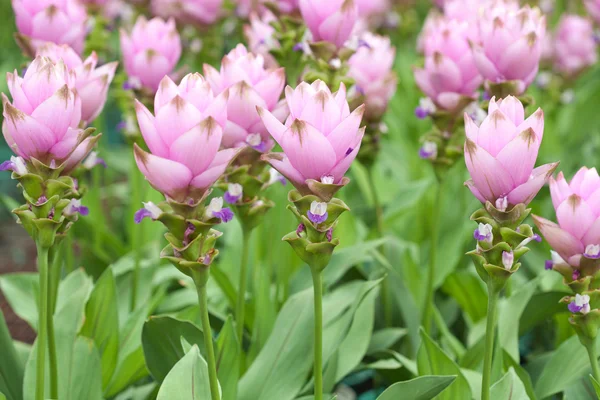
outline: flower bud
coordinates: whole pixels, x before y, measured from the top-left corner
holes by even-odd
[[[342,47],[351,34],[354,26],[358,18],[358,7],[354,0],[328,0],[324,2],[321,0],[299,0],[299,5],[302,16],[312,35],[314,42],[325,41],[332,43],[338,48]]]

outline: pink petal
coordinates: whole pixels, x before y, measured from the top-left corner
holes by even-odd
[[[586,200],[596,189],[600,188],[600,177],[597,172],[596,168],[590,168],[586,173],[580,187],[579,194]]]
[[[229,97],[227,111],[228,119],[245,129],[247,129],[256,122],[259,118],[256,108],[259,107],[266,107],[266,103],[256,90],[249,85],[244,80],[232,86],[229,90]]]
[[[350,167],[352,163],[356,157],[360,149],[362,137],[363,137],[365,129],[363,128],[358,131],[358,136],[360,139],[355,145],[352,151],[342,159],[331,169],[327,175],[330,175],[334,177],[334,182],[339,183],[346,173]]]
[[[501,163],[489,154],[486,150],[479,146],[469,139],[467,139],[465,145],[465,161],[474,184],[481,194],[485,198],[493,203],[500,197],[507,195],[514,187],[514,182],[510,175],[504,168]]]
[[[573,194],[571,189],[566,181],[562,172],[559,172],[557,178],[550,177],[549,182],[550,191],[553,204],[555,209],[568,197]]]
[[[473,181],[472,180],[468,180],[465,182],[465,186],[467,186],[472,193],[480,202],[485,204],[486,203],[486,199],[483,197],[479,191],[475,186]]]
[[[330,42],[334,44],[338,47],[342,47],[351,34],[358,16],[358,9],[352,0],[345,0],[339,11],[332,14],[321,23],[318,29],[319,35],[322,39]]]
[[[169,159],[179,162],[187,166],[195,177],[205,171],[212,162],[219,148],[223,134],[222,127],[211,117],[209,117],[174,141],[170,148],[170,154]]]
[[[64,12],[55,6],[53,7],[49,7],[33,16],[31,37],[60,44],[62,37],[71,25],[72,23]]]
[[[518,125],[517,130],[518,132],[522,132],[528,129],[528,128],[532,128],[536,134],[540,142],[542,141],[544,130],[544,113],[542,109],[538,108],[535,113],[530,116],[522,123]]]
[[[557,252],[562,258],[566,260],[572,256],[583,253],[584,247],[580,241],[568,232],[560,227],[555,223],[540,217],[533,215],[532,217],[535,224],[541,232],[543,236],[551,246],[553,250]]]
[[[142,150],[135,143],[134,148],[134,153],[137,165],[141,172],[155,189],[166,195],[180,201],[192,179],[192,173],[186,166],[178,162],[155,156]]]
[[[355,138],[358,133],[362,118],[365,109],[364,104],[354,110],[351,115],[342,121],[327,137],[327,138],[336,154],[337,160],[338,161],[345,157],[348,150],[355,141]]]
[[[57,141],[61,139],[65,134],[68,127],[72,125],[75,103],[75,95],[65,84],[61,89],[38,106],[31,115],[35,119],[50,129],[54,134]]]
[[[538,155],[540,143],[537,139],[536,135],[532,129],[528,129],[515,138],[504,147],[498,154],[496,158],[510,174],[517,185],[526,182],[530,177]]]
[[[299,171],[294,168],[287,157],[282,153],[270,153],[264,155],[263,158],[266,161],[275,169],[279,172],[295,186],[299,187],[305,186],[306,179]]]
[[[270,110],[274,108],[282,94],[286,79],[284,68],[280,68],[268,73],[268,77],[254,85],[255,90],[257,91],[266,103],[266,107]]]
[[[79,164],[90,152],[94,146],[96,141],[93,137],[88,137],[79,144],[76,149],[72,152],[64,163],[65,167],[62,173],[66,174],[79,165]]]
[[[57,160],[61,160],[69,157],[71,153],[75,150],[81,140],[81,136],[84,132],[82,129],[69,127],[66,132],[62,139],[55,144],[49,151],[53,158]]]
[[[143,104],[136,99],[135,102],[135,107],[139,128],[146,144],[152,153],[160,157],[168,157],[169,149],[157,131],[155,124],[155,118]]]
[[[508,195],[508,200],[509,204],[514,204],[514,205],[522,203],[527,204],[533,200],[533,199],[545,184],[548,180],[558,165],[558,163],[554,163],[552,164],[546,164],[534,169],[530,178],[524,183],[512,190]]]
[[[209,116],[213,117],[222,128],[226,128],[225,127],[228,121],[228,106],[229,92],[230,91],[226,90],[214,98],[204,111],[206,117]]]
[[[502,76],[494,64],[486,55],[483,49],[476,45],[473,49],[473,55],[476,66],[482,76],[486,79],[491,81],[495,81]]]
[[[155,117],[155,125],[158,133],[166,145],[169,146],[180,136],[201,122],[203,118],[202,113],[195,108],[192,104],[177,95],[166,105],[161,108],[157,113]]]
[[[142,85],[153,91],[157,90],[160,82],[164,76],[172,72],[173,66],[167,58],[151,49],[149,49],[136,54],[133,60],[133,71],[132,75],[140,79]]]
[[[561,228],[569,232],[578,239],[582,238],[595,220],[595,215],[587,203],[578,195],[575,194],[570,196],[567,200],[560,204],[556,211],[558,222]]]
[[[479,129],[478,141],[477,144],[484,149],[491,155],[495,157],[510,141],[518,135],[515,125],[499,110],[496,110],[488,115],[482,123]]]
[[[510,45],[502,54],[497,65],[499,70],[502,71],[506,79],[511,80],[524,79],[538,66],[540,55],[540,46],[536,46],[528,35],[519,39]]]
[[[597,218],[592,224],[584,236],[582,240],[585,246],[586,245],[593,245],[600,244],[600,218]]]
[[[262,107],[258,107],[257,111],[265,127],[272,137],[278,142],[282,139],[283,134],[286,132],[287,128],[281,123],[279,119],[275,117],[272,113]]]
[[[13,73],[7,73],[7,84],[11,95],[13,100],[13,105],[20,110],[29,115],[31,115],[33,108],[29,102],[22,88],[23,80],[22,78],[18,76],[16,69]]]
[[[433,99],[437,99],[437,93],[431,84],[429,79],[429,75],[427,71],[423,69],[415,69],[413,70],[415,81],[420,90],[429,97]]]
[[[8,101],[4,101],[4,116],[3,133],[9,145],[12,140],[18,149],[18,153],[21,154],[27,158],[34,157],[38,158],[48,152],[52,146],[57,142],[54,133],[47,127],[14,107]]]
[[[176,95],[180,94],[178,86],[176,85],[168,75],[166,75],[161,80],[157,91],[155,95],[154,104],[154,109],[156,113],[159,110],[165,105],[171,101]]]
[[[206,189],[211,187],[224,173],[229,163],[224,163],[222,164],[213,166],[208,169],[201,174],[193,178],[190,184],[190,186],[200,189]]]
[[[464,113],[465,127],[466,137],[473,141],[473,142],[478,143],[479,128],[475,123],[471,117],[466,113]]]
[[[523,104],[515,97],[510,95],[505,98],[498,101],[497,106],[508,119],[512,121],[515,126],[518,126],[524,122],[524,109]],[[528,128],[526,128],[520,130],[523,131]]]

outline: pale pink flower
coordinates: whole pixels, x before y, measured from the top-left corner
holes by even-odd
[[[326,41],[332,43],[338,47],[342,47],[352,33],[355,24],[358,18],[358,7],[354,0],[300,0],[299,3],[301,13],[308,28],[312,34],[313,41],[317,42],[322,41]]]
[[[166,19],[172,17],[184,23],[198,23],[208,25],[212,24],[217,21],[223,11],[223,0],[151,0],[151,9],[154,14]]]
[[[244,34],[248,42],[248,48],[252,53],[262,55],[265,61],[265,65],[269,67],[274,67],[278,66],[277,62],[274,57],[269,52],[274,49],[280,48],[280,43],[274,38],[275,28],[270,24],[277,19],[270,11],[266,11],[259,16],[257,13],[251,13],[249,17],[249,24],[244,25]]]
[[[597,45],[594,36],[594,29],[590,20],[576,15],[563,15],[559,23],[556,33],[554,42],[555,64],[558,70],[569,76],[574,75],[597,62]]]
[[[587,10],[589,14],[596,22],[596,23],[600,23],[600,0],[584,0],[584,3]]]

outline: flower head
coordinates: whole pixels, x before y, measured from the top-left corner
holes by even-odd
[[[338,47],[342,47],[351,34],[358,17],[358,7],[354,0],[329,0],[325,1],[319,0],[299,0],[299,5],[302,16],[315,42],[324,41],[332,43]]]
[[[22,157],[15,156],[11,156],[10,160],[5,161],[0,164],[0,171],[5,171],[9,170],[19,175],[24,175],[28,172],[26,164]]]
[[[474,237],[477,241],[481,241],[489,243],[493,243],[493,229],[491,225],[487,224],[479,223],[479,224],[478,228],[474,231]]]
[[[151,7],[153,14],[165,18],[174,18],[183,23],[196,23],[208,25],[217,21],[223,10],[223,0],[151,0]]]
[[[597,53],[597,44],[594,35],[594,29],[591,21],[585,18],[575,15],[563,15],[559,23],[556,33],[554,44],[554,50],[555,64],[558,70],[569,76],[575,75],[587,67],[596,63],[598,58]]]
[[[266,11],[259,15],[255,13],[250,14],[249,19],[249,24],[244,25],[244,34],[248,42],[249,48],[252,53],[262,55],[265,61],[265,65],[269,67],[277,67],[277,62],[270,52],[271,50],[280,48],[280,43],[273,37],[275,33],[275,28],[270,24],[277,19],[270,11]]]
[[[587,10],[590,16],[598,23],[600,23],[600,0],[584,0],[584,3]]]
[[[223,197],[217,197],[212,199],[205,211],[205,217],[208,219],[219,218],[222,222],[226,223],[232,220],[234,215],[230,208],[223,208]]]
[[[590,312],[590,295],[584,295],[576,294],[574,299],[568,306],[569,311],[573,313],[579,313],[586,314]]]
[[[327,203],[323,202],[313,201],[310,206],[310,210],[306,212],[310,221],[317,225],[326,221],[328,217],[327,208]]]

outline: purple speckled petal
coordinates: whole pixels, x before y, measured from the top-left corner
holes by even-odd
[[[314,214],[309,211],[307,211],[307,215],[309,220],[317,225],[326,221],[328,217],[328,213],[326,212],[322,215],[318,215]]]

